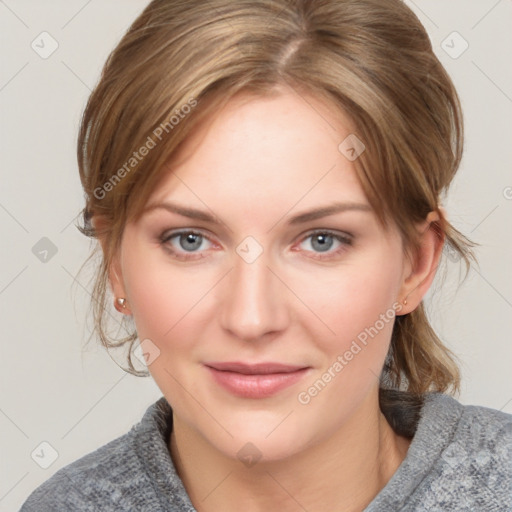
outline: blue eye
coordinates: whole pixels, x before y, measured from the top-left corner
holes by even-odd
[[[321,259],[323,254],[329,257],[336,255],[345,250],[347,246],[352,245],[352,238],[348,235],[344,235],[326,230],[322,231],[320,230],[310,234],[304,238],[301,244],[308,242],[312,249],[312,250],[306,248],[306,251],[319,255],[314,257]],[[333,248],[334,246],[334,250],[330,250]]]
[[[177,236],[181,248],[187,251],[193,251],[199,248],[204,240],[202,235],[190,232],[191,233],[182,233]]]
[[[328,234],[320,233],[311,236],[311,244],[314,249],[321,252],[325,252],[329,250],[333,245],[335,241],[333,236]]]
[[[165,233],[161,236],[160,241],[172,254],[179,258],[184,259],[188,258],[187,253],[201,257],[204,257],[199,250],[200,249],[206,250],[208,247],[203,246],[205,242],[211,243],[203,234],[193,231],[180,231],[182,232]]]

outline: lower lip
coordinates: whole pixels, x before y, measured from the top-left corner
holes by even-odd
[[[233,394],[240,397],[247,398],[264,398],[269,397],[290,386],[298,382],[307,372],[308,368],[286,373],[262,374],[250,375],[233,372],[217,370],[211,367],[207,367],[216,382]]]

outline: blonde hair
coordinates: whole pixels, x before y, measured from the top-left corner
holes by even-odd
[[[130,355],[138,335],[128,329],[126,337],[116,341],[108,334],[107,321],[109,314],[108,269],[121,240],[125,223],[138,218],[149,196],[164,173],[166,165],[197,124],[213,114],[236,94],[269,95],[281,84],[324,100],[336,112],[348,114],[367,150],[354,162],[363,189],[384,227],[395,222],[408,248],[418,248],[415,226],[434,210],[442,216],[435,229],[469,269],[472,243],[448,222],[438,207],[441,195],[447,191],[462,158],[463,127],[460,103],[451,80],[433,52],[428,35],[414,13],[401,0],[277,0],[154,0],[145,8],[110,55],[85,110],[77,143],[80,175],[86,197],[82,230],[88,236],[105,238],[104,255],[95,283],[92,303],[96,329],[105,348],[129,344],[128,371],[136,375],[148,375],[134,368]],[[412,312],[396,319],[381,384],[381,407],[389,419],[393,414],[393,404],[407,391],[412,405],[421,403],[415,399],[428,391],[459,391],[460,375],[453,355],[435,334],[422,304]],[[90,222],[93,217],[103,219],[96,231]]]

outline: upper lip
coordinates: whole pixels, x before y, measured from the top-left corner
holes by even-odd
[[[205,364],[206,366],[221,371],[232,372],[249,375],[265,374],[284,373],[289,373],[300,370],[305,369],[306,366],[291,365],[273,362],[264,362],[253,364],[238,362],[210,362]]]

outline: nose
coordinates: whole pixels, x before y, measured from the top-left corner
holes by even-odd
[[[265,335],[278,333],[284,330],[288,324],[289,316],[286,301],[285,287],[269,267],[265,252],[255,261],[249,264],[235,253],[234,267],[225,280],[223,293],[220,320],[222,327],[233,336],[245,341],[256,341],[262,339]]]

